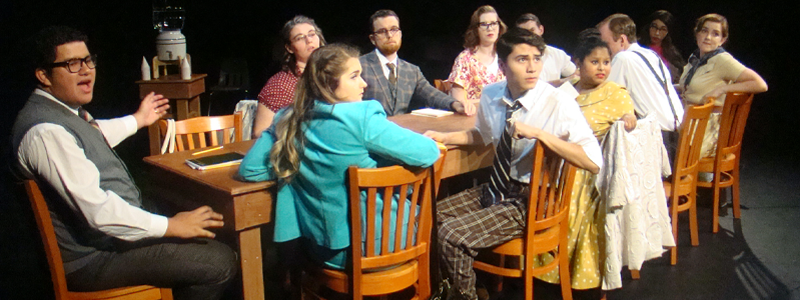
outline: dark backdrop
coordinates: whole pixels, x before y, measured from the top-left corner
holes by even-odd
[[[473,10],[484,4],[494,5],[501,17],[510,27],[521,13],[530,12],[537,14],[546,28],[544,37],[547,42],[571,52],[575,45],[578,32],[597,23],[610,14],[620,12],[628,14],[641,25],[642,19],[655,10],[664,9],[671,11],[678,19],[678,27],[670,32],[685,58],[696,47],[691,30],[694,20],[703,14],[714,12],[727,16],[731,25],[729,42],[725,46],[737,59],[763,76],[770,86],[769,92],[756,96],[749,121],[744,146],[746,155],[780,156],[787,159],[787,167],[795,167],[799,123],[792,88],[800,83],[793,74],[795,50],[789,43],[798,40],[793,19],[796,10],[776,2],[742,1],[510,1],[464,1],[448,0],[432,2],[364,1],[228,1],[192,1],[185,6],[187,17],[183,32],[187,38],[188,53],[192,55],[194,73],[208,73],[207,88],[217,83],[221,60],[231,57],[245,58],[249,65],[251,87],[249,97],[254,98],[269,76],[279,69],[273,53],[278,40],[277,33],[283,23],[298,13],[315,18],[329,42],[347,42],[360,47],[363,52],[373,50],[368,40],[368,18],[376,9],[391,8],[399,14],[403,31],[403,45],[399,56],[421,67],[428,79],[447,78],[453,59],[461,50],[462,36]],[[0,124],[0,133],[7,137],[14,117],[32,90],[33,71],[22,64],[23,41],[45,26],[58,24],[71,26],[88,33],[90,50],[100,55],[94,101],[87,107],[97,117],[106,118],[131,113],[138,107],[138,87],[133,83],[140,78],[139,68],[142,57],[151,58],[155,55],[154,39],[157,33],[151,26],[151,1],[2,1],[0,7],[0,96],[3,106]],[[27,299],[49,294],[48,276],[44,262],[39,257],[41,251],[26,201],[11,194],[17,188],[11,184],[4,164],[0,206],[0,271],[0,300],[22,295]],[[143,131],[120,145],[117,150],[132,165],[139,164],[147,152],[147,138]],[[3,153],[8,154],[8,142],[1,142]]]

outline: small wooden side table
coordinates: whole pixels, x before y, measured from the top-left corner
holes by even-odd
[[[139,86],[140,99],[142,99],[151,92],[162,95],[170,100],[170,110],[163,118],[173,118],[177,120],[182,120],[200,116],[200,100],[199,95],[205,92],[205,87],[204,78],[208,75],[204,74],[192,74],[192,78],[188,80],[182,80],[179,74],[173,74],[164,76],[157,79],[136,81]],[[161,138],[159,132],[158,125],[155,123],[148,128],[148,132],[150,140],[150,155],[160,154]]]

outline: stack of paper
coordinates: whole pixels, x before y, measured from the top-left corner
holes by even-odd
[[[454,114],[453,113],[452,111],[447,111],[438,109],[430,108],[423,108],[421,109],[414,110],[410,113],[413,115],[432,117],[440,117],[450,115]]]

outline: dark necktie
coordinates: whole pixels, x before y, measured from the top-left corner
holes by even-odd
[[[499,202],[503,201],[510,191],[511,186],[510,169],[510,164],[512,156],[512,149],[511,122],[508,121],[513,115],[515,111],[519,110],[522,106],[516,100],[512,106],[507,107],[506,114],[506,125],[502,136],[496,148],[492,171],[490,178],[488,189],[490,196],[482,198],[482,203],[484,207],[488,207]]]
[[[387,63],[387,65],[390,71],[389,78],[388,77],[389,82],[393,85],[396,85],[397,81],[396,70],[396,66],[392,63]]]

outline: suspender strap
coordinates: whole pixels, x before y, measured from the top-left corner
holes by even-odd
[[[659,65],[661,72],[662,76],[659,77],[654,68],[648,60],[641,53],[636,51],[631,51],[638,55],[646,64],[649,68],[656,79],[662,87],[664,91],[671,109],[674,118],[675,130],[678,130],[678,117],[676,113],[675,109],[670,97],[668,90],[667,79],[664,70],[663,64],[659,58]]]

